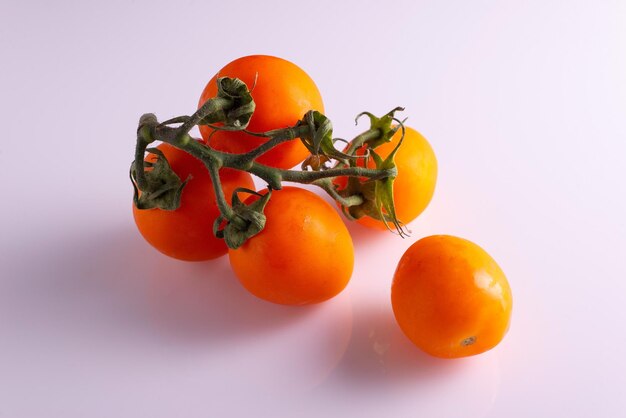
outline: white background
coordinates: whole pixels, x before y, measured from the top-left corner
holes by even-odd
[[[2,0],[0,12],[0,418],[69,417],[345,416],[372,417],[611,417],[623,415],[626,404],[626,220],[626,1],[437,1],[313,3],[180,1],[176,6],[150,2],[23,2]],[[430,139],[438,157],[441,176],[431,206],[411,227],[413,237],[404,240],[351,225],[356,251],[355,273],[347,289],[331,302],[308,308],[273,306],[247,294],[230,271],[226,259],[204,263],[184,263],[166,258],[147,245],[136,231],[131,214],[131,185],[127,177],[139,115],[154,111],[161,119],[193,112],[204,83],[229,60],[252,53],[275,54],[299,64],[317,81],[337,136],[350,137],[364,128],[353,125],[353,117],[363,109],[381,114],[398,105],[405,106],[408,123]],[[511,331],[497,348],[477,357],[453,361],[433,359],[416,350],[400,332],[390,311],[389,290],[393,270],[403,251],[415,240],[434,233],[455,234],[475,241],[489,251],[507,273],[515,298]]]

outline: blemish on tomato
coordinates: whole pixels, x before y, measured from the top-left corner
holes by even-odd
[[[461,346],[468,346],[473,344],[476,342],[476,338],[475,336],[471,336],[461,341]]]

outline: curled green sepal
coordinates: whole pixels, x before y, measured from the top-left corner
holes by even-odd
[[[337,140],[332,137],[333,130],[331,121],[323,114],[318,111],[312,110],[306,113],[301,121],[299,121],[298,126],[305,125],[309,126],[309,134],[301,137],[302,142],[311,154],[302,164],[302,170],[309,168],[316,171],[326,168],[325,163],[333,159],[343,162],[346,162],[353,157],[343,153],[335,148],[334,143]]]
[[[395,229],[400,236],[408,236],[408,232],[403,224],[397,217],[395,209],[393,189],[393,184],[397,175],[391,175],[380,179],[363,181],[353,177],[349,178],[347,187],[338,192],[345,196],[357,194],[363,197],[363,204],[347,207],[342,207],[342,210],[347,217],[351,219],[356,219],[366,216],[382,221],[389,230],[392,230],[389,224],[392,224]],[[396,170],[394,159],[397,152],[404,139],[404,132],[398,144],[390,154],[383,160],[374,150],[370,150],[370,155],[374,162],[377,170]]]
[[[359,118],[364,115],[368,116],[370,123],[370,130],[377,130],[381,133],[377,138],[363,142],[370,148],[375,148],[384,143],[389,142],[398,129],[400,125],[392,125],[393,121],[397,121],[395,118],[395,112],[404,110],[404,107],[396,107],[380,118],[369,112],[363,112],[358,115],[354,121],[358,123]]]
[[[243,245],[247,240],[262,231],[265,226],[266,218],[263,212],[266,205],[271,195],[271,189],[268,188],[268,193],[263,195],[252,190],[243,188],[239,188],[234,191],[232,199],[232,207],[234,214],[233,219],[227,219],[222,214],[217,218],[213,225],[213,233],[218,238],[223,238],[227,246],[232,249],[236,249]],[[238,196],[238,192],[244,192],[260,196],[260,198],[247,205],[240,200]]]
[[[198,123],[200,125],[210,125],[214,123],[220,122],[221,126],[212,126],[218,130],[242,130],[247,127],[254,112],[255,108],[255,103],[249,90],[246,84],[238,78],[221,77],[217,79],[217,88],[218,90],[216,98],[232,101],[232,105],[227,108],[213,105],[213,99],[210,99],[202,105],[207,107],[207,115],[202,118]]]
[[[154,148],[150,148],[145,151],[157,155],[156,162],[152,162],[144,161],[144,168],[150,168],[150,170],[144,171],[146,186],[140,191],[137,186],[135,161],[131,164],[130,175],[134,190],[134,195],[133,199],[135,206],[139,209],[148,209],[157,208],[170,211],[176,210],[180,205],[180,201],[183,189],[187,183],[190,177],[183,182],[171,168],[165,156],[159,149]]]
[[[393,186],[396,176],[394,175],[374,181],[374,201],[377,214],[377,219],[383,221],[388,230],[392,230],[388,223],[392,224],[400,236],[409,236],[405,230],[404,225],[396,216],[393,192]],[[384,161],[376,152],[372,150],[371,154],[377,169],[384,170],[395,168],[394,157],[402,142],[402,138],[398,144]]]

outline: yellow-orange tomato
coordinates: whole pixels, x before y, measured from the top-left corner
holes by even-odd
[[[404,223],[409,223],[425,210],[432,198],[435,188],[437,176],[437,161],[434,151],[425,137],[415,130],[409,127],[405,127],[405,136],[403,142],[394,159],[398,172],[393,187],[395,207],[397,218]],[[383,159],[387,157],[397,145],[401,137],[401,130],[397,131],[390,142],[382,144],[375,150]],[[381,221],[365,216],[356,221],[365,226],[386,230],[385,224]],[[336,182],[341,189],[346,183],[346,178],[339,178]],[[374,160],[370,159],[367,167],[375,168]],[[362,149],[356,153],[363,155]]]
[[[326,202],[315,194],[307,190],[293,187],[286,187],[273,193],[264,211],[267,218],[265,228],[236,250],[229,250],[229,257],[232,268],[244,287],[253,294],[262,299],[279,304],[298,305],[317,303],[335,296],[345,288],[352,274],[354,259],[353,245],[349,233],[336,211]]]
[[[508,282],[503,272],[490,255],[477,245],[467,240],[452,236],[440,235],[423,238],[412,245],[401,258],[393,279],[391,297],[395,317],[400,327],[410,340],[422,350],[434,356],[445,358],[465,357],[481,353],[497,345],[508,330],[512,306],[512,296]]]
[[[209,81],[201,95],[199,102],[199,108],[208,99],[217,95],[217,77],[225,77],[238,78],[247,84],[251,91],[256,107],[247,129],[254,132],[261,132],[293,126],[310,110],[324,111],[321,95],[313,80],[298,66],[286,60],[277,57],[262,55],[252,55],[237,59],[226,65]],[[300,140],[296,139],[279,145],[257,159],[260,163],[280,168],[290,168],[304,160],[309,153]],[[210,145],[216,149],[232,153],[244,153],[262,144],[267,139],[249,135],[243,132],[217,131],[210,137]],[[213,131],[205,126],[199,127],[205,141]]]
[[[133,204],[133,213],[136,224],[143,237],[154,247],[161,252],[174,258],[189,261],[202,261],[216,258],[227,253],[227,248],[223,240],[215,237],[212,231],[214,221],[219,215],[213,186],[207,170],[202,162],[189,154],[170,145],[163,143],[158,147],[165,155],[172,169],[183,181],[191,176],[182,193],[180,207],[172,212],[156,208],[139,210]],[[228,199],[237,187],[255,188],[250,175],[246,172],[229,169],[222,169],[219,174],[224,191]],[[145,160],[154,162],[156,157],[150,153]]]

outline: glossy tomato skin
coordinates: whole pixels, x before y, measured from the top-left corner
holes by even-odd
[[[275,129],[293,126],[310,110],[325,111],[320,93],[313,80],[298,66],[286,60],[276,57],[264,55],[253,55],[239,58],[226,65],[209,81],[201,95],[199,102],[199,108],[208,99],[217,95],[217,78],[226,76],[241,79],[251,89],[256,108],[247,129],[253,132],[264,132]],[[301,162],[308,156],[308,152],[299,139],[283,143],[257,159],[260,163],[280,168],[290,168]],[[247,152],[263,143],[265,139],[238,132],[217,131],[210,139],[210,145],[216,149],[227,152],[236,153]],[[208,140],[212,130],[204,125],[199,128],[204,139]]]
[[[229,250],[229,257],[232,268],[244,287],[259,298],[278,304],[293,305],[303,305],[321,302],[335,296],[345,288],[352,273],[354,261],[354,254],[352,241],[347,229],[337,213],[330,205],[317,195],[307,190],[294,187],[286,187],[273,193],[264,211],[267,218],[265,228],[257,235],[248,240],[243,246],[236,250]]]
[[[413,244],[401,258],[393,279],[391,296],[394,315],[401,329],[416,346],[431,355],[444,358],[454,358],[475,355],[491,349],[500,342],[508,330],[512,307],[512,296],[508,282],[502,270],[491,256],[476,244],[461,238],[444,235],[425,237]]]
[[[201,161],[185,152],[167,144],[163,143],[158,147],[165,155],[172,169],[183,181],[191,176],[182,193],[180,207],[174,211],[155,209],[140,210],[133,205],[134,220],[141,234],[154,248],[171,257],[187,261],[200,261],[213,259],[227,254],[227,248],[222,239],[217,239],[212,232],[213,223],[219,214],[214,191],[208,171]],[[245,172],[222,168],[220,175],[224,191],[228,199],[236,187],[254,188],[251,176]],[[154,155],[149,153],[147,160],[154,160]]]
[[[411,127],[405,127],[405,136],[403,142],[394,159],[398,172],[393,188],[396,213],[399,220],[406,224],[410,223],[424,211],[432,199],[435,190],[438,168],[438,164],[434,151],[425,137]],[[376,152],[384,159],[390,154],[397,145],[401,137],[400,130],[393,135],[391,141],[376,148]],[[384,222],[365,216],[356,220],[359,224],[376,229],[387,230]],[[341,188],[345,187],[346,178],[340,178],[335,181]],[[371,158],[368,163],[368,168],[375,168],[375,162]],[[363,155],[363,151],[359,149],[358,154]]]

